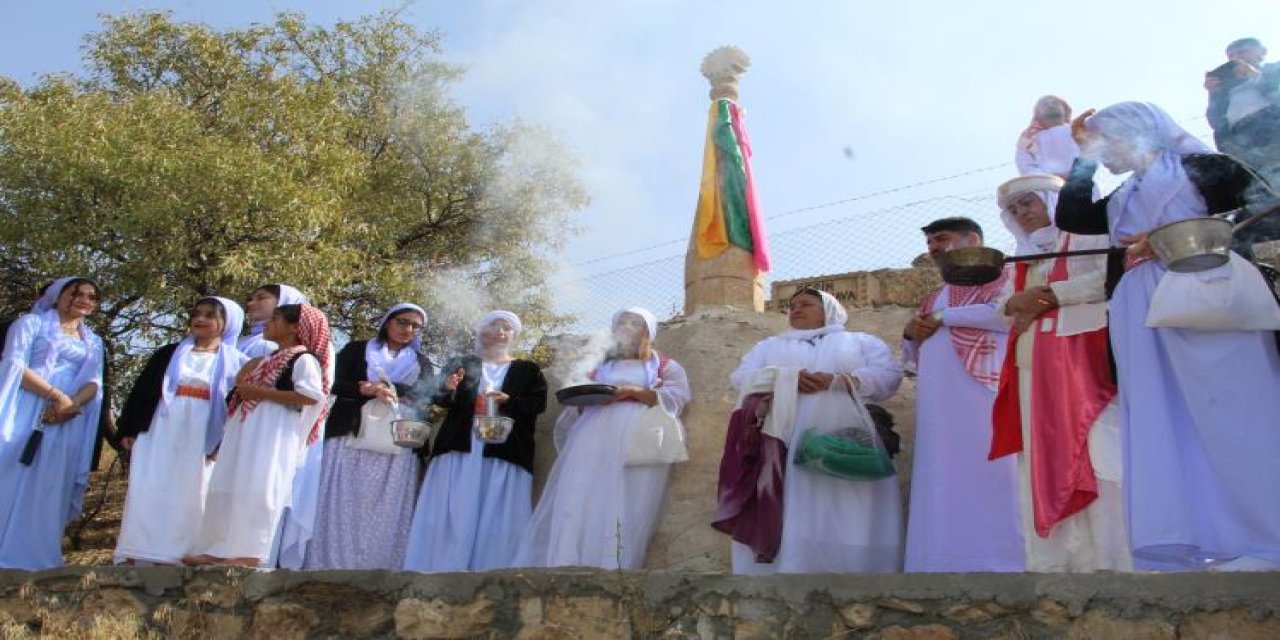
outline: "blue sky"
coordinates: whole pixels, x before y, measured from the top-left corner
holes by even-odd
[[[420,1],[406,7],[407,20],[443,32],[446,57],[470,69],[454,93],[477,124],[517,116],[553,129],[576,155],[593,204],[576,218],[583,231],[571,239],[563,260],[570,278],[682,253],[696,199],[708,86],[697,70],[702,56],[719,45],[736,44],[752,56],[752,67],[741,82],[763,206],[769,216],[1010,162],[1015,135],[1026,125],[1033,101],[1045,93],[1063,94],[1078,110],[1135,98],[1160,104],[1194,133],[1204,133],[1202,73],[1222,62],[1225,42],[1249,34],[1273,43],[1280,58],[1280,3],[1273,0],[1012,2],[719,1],[480,0]],[[401,4],[397,2],[334,0],[255,2],[49,0],[8,3],[0,27],[0,73],[27,83],[43,73],[79,69],[79,39],[98,25],[98,13],[169,8],[180,18],[226,27],[270,20],[275,11],[301,11],[322,24]],[[1012,165],[888,195],[775,218],[770,224],[775,233],[931,197],[988,192],[1013,172]],[[901,252],[914,251],[920,239],[908,231],[883,241]],[[597,261],[613,253],[668,242],[657,250]]]

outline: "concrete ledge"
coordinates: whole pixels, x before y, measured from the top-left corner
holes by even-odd
[[[289,639],[315,637],[486,638],[640,637],[707,638],[847,637],[852,638],[1280,638],[1280,573],[1145,575],[956,574],[848,575],[829,574],[745,577],[679,572],[621,572],[586,569],[516,570],[478,574],[420,574],[382,571],[261,573],[225,568],[73,568],[38,572],[0,571],[0,637],[34,633],[49,637],[137,637],[152,634],[169,637]]]

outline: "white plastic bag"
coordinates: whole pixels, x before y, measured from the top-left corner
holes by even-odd
[[[380,398],[372,398],[361,407],[361,421],[358,434],[348,440],[346,447],[372,451],[389,455],[401,455],[409,453],[410,449],[394,445],[391,423],[398,418],[397,405]]]
[[[679,420],[659,404],[644,409],[636,417],[629,429],[629,439],[626,465],[643,465],[668,464],[687,461],[689,457],[682,428]]]
[[[807,470],[850,480],[873,480],[895,475],[896,469],[877,433],[874,421],[856,391],[846,392],[833,390],[814,394],[805,421],[797,426],[802,432],[799,447],[794,457],[795,464]]]
[[[1210,331],[1255,331],[1280,330],[1280,309],[1265,279],[1257,268],[1233,251],[1228,263],[1213,269],[1192,273],[1167,272],[1161,279],[1153,295],[1146,320],[1147,327],[1166,327]]]

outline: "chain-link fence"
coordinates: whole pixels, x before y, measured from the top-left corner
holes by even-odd
[[[970,217],[983,227],[989,245],[1006,250],[1013,240],[1003,226],[992,193],[946,196],[862,212],[836,219],[771,234],[769,239],[774,270],[766,276],[766,286],[774,281],[886,268],[905,268],[926,249],[920,227],[938,218],[956,216]],[[615,310],[631,306],[646,307],[663,319],[681,312],[683,307],[685,251],[682,245],[669,249],[665,257],[564,282],[561,310],[577,316],[576,330],[599,327],[606,323]]]

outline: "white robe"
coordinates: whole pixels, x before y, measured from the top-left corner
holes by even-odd
[[[1045,319],[1037,320],[1032,329],[1018,336],[1015,356],[1018,369],[1023,450],[1018,456],[1019,498],[1023,537],[1026,545],[1026,570],[1034,572],[1085,572],[1103,570],[1131,571],[1132,560],[1129,552],[1123,506],[1121,448],[1118,399],[1112,401],[1091,427],[1088,440],[1090,457],[1098,484],[1098,498],[1083,510],[1056,524],[1046,539],[1036,533],[1031,486],[1031,458],[1035,455],[1031,433],[1034,331],[1050,331],[1061,337],[1106,328],[1105,299],[1105,255],[1070,258],[1068,279],[1050,284],[1060,306],[1057,324]],[[1069,245],[1065,245],[1068,234],[1062,232],[1055,251],[1106,248],[1110,243],[1106,236],[1071,236]],[[1054,260],[1034,262],[1028,270],[1026,289],[1044,286],[1054,265]],[[1002,313],[1008,295],[1014,294],[1012,277],[1006,289],[1006,295],[996,304]]]
[[[625,465],[631,425],[645,407],[642,403],[628,401],[587,408],[570,428],[512,565],[519,567],[590,566],[611,569],[637,569],[643,567],[647,544],[658,523],[670,465]],[[670,360],[663,385],[656,390],[662,407],[677,417],[692,397],[685,371],[676,361]],[[597,382],[602,384],[646,386],[646,373],[641,361],[618,361]]]
[[[875,573],[895,572],[901,570],[902,544],[901,500],[897,476],[870,480],[843,479],[795,467],[794,458],[817,394],[799,394],[790,438],[784,486],[782,538],[778,554],[773,563],[755,563],[753,551],[741,543],[733,542],[732,561],[734,574],[842,572]],[[753,346],[730,377],[733,385],[742,391],[767,367],[793,367],[815,372],[851,374],[860,380],[859,392],[866,400],[883,401],[894,395],[902,379],[902,370],[883,341],[864,333],[838,332],[811,342],[771,337]],[[820,393],[846,393],[834,390]]]
[[[1037,174],[1053,174],[1065,177],[1070,171],[1073,163],[1080,153],[1079,147],[1072,137],[1069,123],[1040,130],[1035,134],[1037,147],[1034,153],[1023,147],[1020,139],[1015,154],[1015,162],[1020,175]]]
[[[995,312],[994,302],[947,309],[949,286],[944,286],[932,310],[944,309],[944,326],[918,346],[910,341],[904,342],[904,358],[918,360],[917,419],[904,569],[908,572],[1019,572],[1025,570],[1024,550],[1018,499],[1017,461],[1010,457],[988,462],[992,433],[992,407],[995,392],[972,377],[964,367],[953,344],[948,327],[971,327],[996,331],[997,362],[1003,362],[1008,322]]]
[[[323,393],[320,365],[314,356],[305,353],[295,361],[292,378],[295,392],[317,400],[316,404],[300,408],[263,400],[245,417],[239,413],[229,418],[210,484],[201,542],[195,552],[221,558],[257,558],[267,564],[283,512],[292,495],[294,477],[306,454],[306,439],[326,399]]]
[[[176,395],[169,404],[158,407],[147,431],[139,434],[131,451],[127,495],[115,554],[117,562],[130,559],[156,563],[175,564],[192,551],[202,528],[206,495],[213,464],[205,456],[205,435],[212,400]],[[210,389],[217,354],[189,351],[179,364],[178,385]]]

